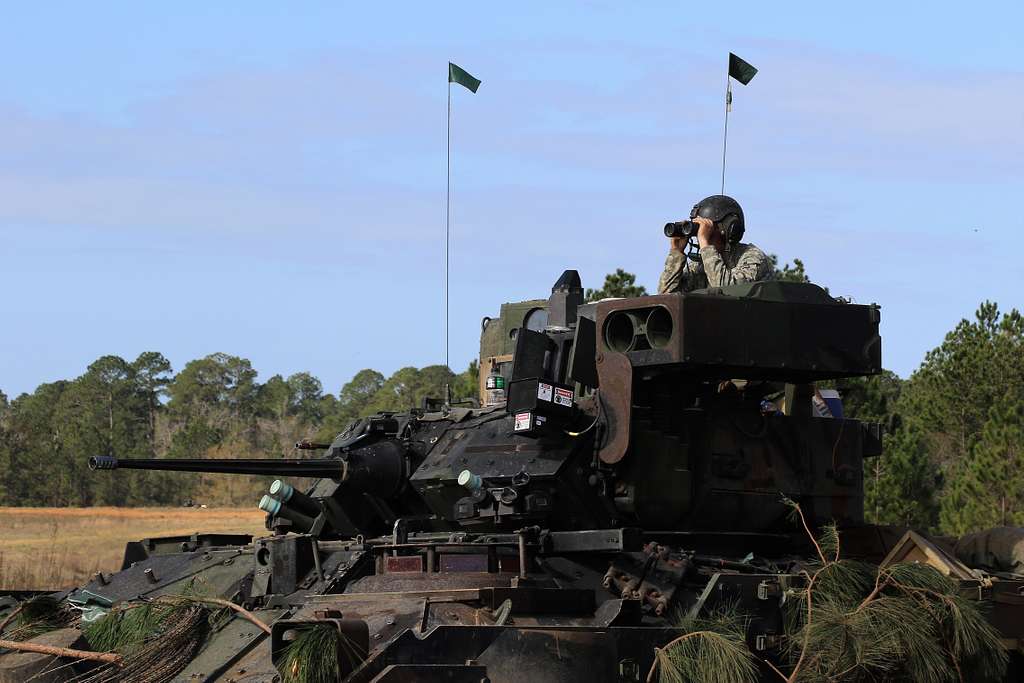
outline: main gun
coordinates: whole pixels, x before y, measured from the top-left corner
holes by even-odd
[[[409,450],[402,441],[368,431],[366,438],[353,439],[343,448],[335,448],[329,458],[237,459],[206,459],[118,458],[111,456],[93,456],[88,459],[89,469],[106,471],[120,469],[268,476],[277,478],[298,477],[317,479],[317,483],[305,494],[278,478],[259,504],[259,508],[270,515],[271,523],[288,520],[292,529],[322,537],[366,535],[384,532],[401,516],[425,514],[424,504],[409,485],[409,476],[422,458]]]
[[[346,462],[339,459],[303,459],[299,458],[283,459],[259,459],[255,458],[235,459],[143,459],[139,458],[121,459],[111,456],[91,456],[88,461],[88,465],[91,470],[131,469],[207,473],[263,475],[272,476],[291,476],[334,479],[340,481],[345,477]]]

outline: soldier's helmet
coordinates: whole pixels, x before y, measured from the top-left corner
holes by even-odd
[[[700,216],[709,219],[718,225],[727,243],[734,244],[740,242],[745,230],[744,217],[742,209],[737,201],[731,197],[724,195],[713,195],[703,199],[692,207],[690,219]]]

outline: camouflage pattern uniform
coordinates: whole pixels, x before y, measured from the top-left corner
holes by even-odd
[[[771,264],[766,255],[754,245],[738,243],[721,255],[714,246],[709,245],[699,250],[700,260],[694,262],[677,250],[670,250],[658,287],[658,294],[685,292],[708,287],[720,287],[739,283],[760,281],[768,279],[771,272]]]

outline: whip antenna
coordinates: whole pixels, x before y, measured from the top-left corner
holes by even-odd
[[[728,129],[728,120],[732,105],[731,81],[734,79],[746,86],[756,74],[758,70],[747,62],[730,52],[727,79],[727,85],[725,101],[725,111],[723,141],[722,168],[721,175],[721,187],[720,194],[724,194]]]
[[[449,359],[449,272],[451,217],[451,118],[452,110],[451,83],[458,83],[475,94],[481,82],[463,69],[453,63],[449,62],[447,86],[447,141],[446,208],[445,252],[444,269],[444,307],[445,367],[450,370]]]

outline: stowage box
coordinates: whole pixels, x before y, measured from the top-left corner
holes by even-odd
[[[513,416],[513,431],[522,434],[539,434],[551,429],[555,429],[567,424],[571,416],[574,403],[574,390],[572,386],[553,382],[546,379],[529,378],[514,381],[509,385],[507,407],[509,414]]]

